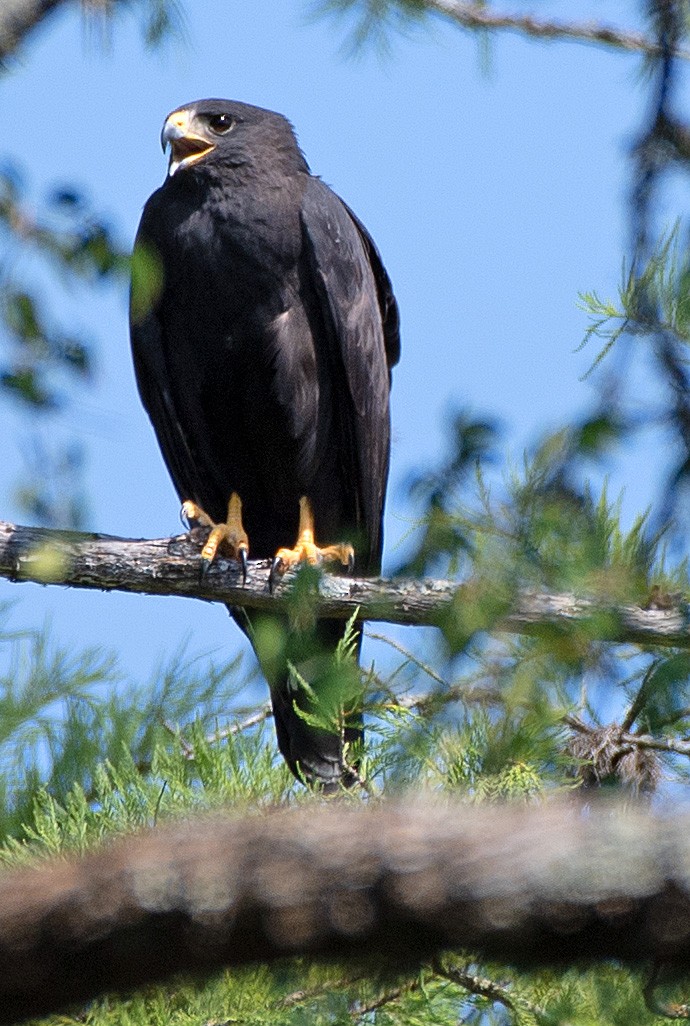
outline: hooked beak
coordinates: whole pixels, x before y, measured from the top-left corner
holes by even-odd
[[[178,170],[193,164],[215,148],[215,144],[190,130],[191,113],[185,109],[171,113],[166,121],[161,134],[161,144],[164,152],[170,145],[170,157],[168,171],[170,177]]]

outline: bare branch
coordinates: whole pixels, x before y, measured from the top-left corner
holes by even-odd
[[[17,526],[0,520],[0,576],[15,582],[27,581],[84,588],[189,597],[266,610],[285,608],[289,589],[288,577],[272,595],[268,589],[268,561],[250,561],[246,584],[242,583],[239,565],[220,558],[202,580],[199,573],[199,540],[188,535],[147,541]],[[611,642],[680,647],[690,647],[690,616],[684,603],[673,609],[644,609],[634,606],[613,606],[592,598],[524,591],[518,596],[514,607],[495,627],[506,632],[540,635],[581,628],[592,638]],[[440,580],[364,579],[323,575],[315,602],[319,617],[345,620],[358,610],[362,620],[421,625],[436,624],[442,616],[473,601],[477,586]]]
[[[426,0],[427,7],[447,17],[465,28],[514,31],[527,36],[544,40],[567,40],[600,45],[619,50],[657,56],[661,53],[661,48],[655,40],[640,33],[629,32],[596,22],[581,23],[545,20],[528,15],[504,15],[493,12],[486,6],[461,0]],[[690,59],[690,51],[674,50],[674,56]]]
[[[673,817],[571,804],[491,807],[451,804],[353,807],[338,803],[234,819],[219,817],[166,827],[120,841],[80,859],[61,860],[0,875],[0,1024],[46,1014],[104,991],[121,991],[181,971],[205,973],[217,968],[298,955],[351,961],[354,970],[388,958],[397,973],[410,972],[442,950],[470,949],[479,958],[528,967],[617,959],[629,964],[653,959],[683,969],[690,958],[690,815],[676,811]]]

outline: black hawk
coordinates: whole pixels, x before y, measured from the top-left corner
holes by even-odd
[[[135,245],[130,319],[134,365],[141,398],[152,422],[166,464],[190,522],[212,528],[201,558],[206,567],[220,548],[246,563],[247,556],[272,560],[272,576],[297,562],[331,560],[344,569],[354,561],[359,574],[380,571],[383,508],[390,449],[389,395],[390,371],[400,355],[398,312],[390,281],[373,240],[353,212],[309,169],[289,122],[277,113],[233,101],[206,99],[187,104],[167,116],[162,134],[163,148],[171,147],[168,177],[145,205]],[[361,714],[352,708],[341,729],[332,731],[312,715],[319,694],[305,683],[323,651],[332,653],[344,629],[335,622],[320,622],[308,641],[295,640],[294,630],[282,631],[282,643],[262,647],[266,615],[234,608],[232,614],[253,642],[270,687],[279,747],[295,776],[330,792],[358,778],[349,753],[361,735]]]

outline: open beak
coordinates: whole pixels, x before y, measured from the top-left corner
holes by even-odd
[[[178,170],[193,164],[215,148],[215,144],[190,130],[190,112],[186,110],[181,110],[170,114],[164,125],[161,136],[161,144],[164,152],[170,145],[170,157],[168,171],[170,177]]]

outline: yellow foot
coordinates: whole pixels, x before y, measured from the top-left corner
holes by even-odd
[[[242,505],[239,496],[233,492],[229,500],[226,523],[216,523],[198,506],[189,499],[182,504],[182,513],[188,520],[195,521],[201,526],[212,528],[201,554],[201,572],[204,577],[219,550],[240,561],[242,569],[243,584],[246,580],[248,552],[249,551],[248,538],[242,523]]]
[[[354,547],[348,543],[339,543],[323,547],[316,544],[314,538],[313,514],[308,498],[302,496],[300,503],[299,533],[297,543],[293,549],[283,548],[279,549],[273,560],[269,578],[269,588],[272,590],[277,578],[281,576],[290,568],[304,561],[316,567],[325,562],[338,562],[350,572],[354,569]]]

